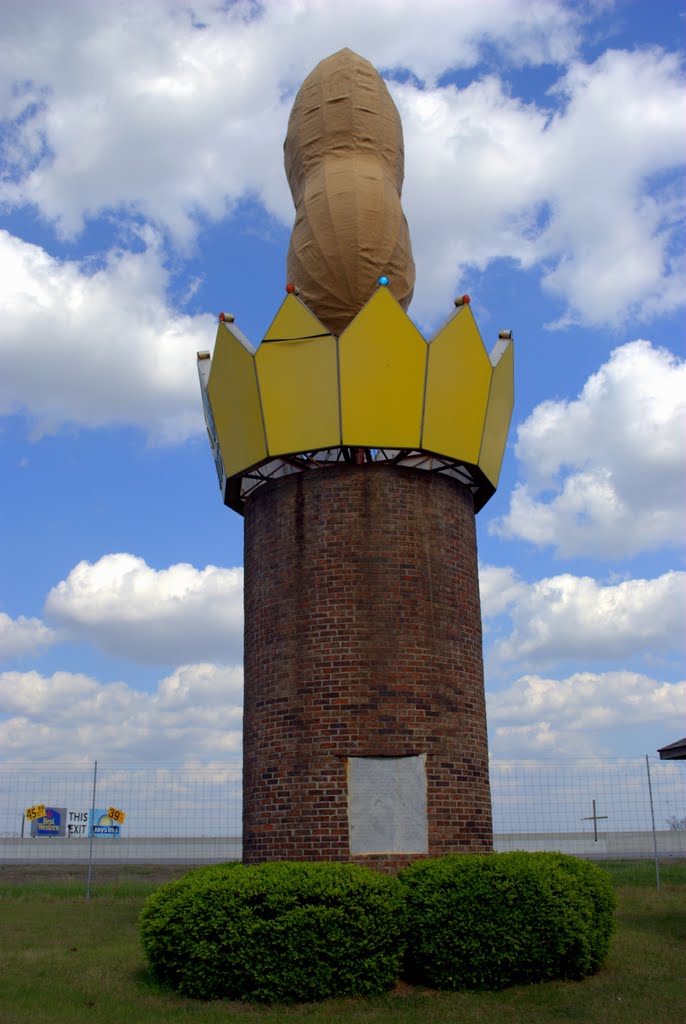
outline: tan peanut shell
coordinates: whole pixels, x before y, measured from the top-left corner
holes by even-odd
[[[382,78],[370,63],[346,48],[320,62],[304,81],[293,104],[284,147],[285,168],[296,211],[287,259],[287,279],[298,287],[302,298],[333,334],[340,334],[372,295],[382,274],[389,279],[389,289],[405,310],[413,294],[415,271],[407,223],[400,204],[404,170],[404,148],[400,116]]]

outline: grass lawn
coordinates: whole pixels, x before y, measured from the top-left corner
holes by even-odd
[[[581,982],[556,982],[489,993],[445,993],[399,985],[385,996],[367,1000],[339,1000],[288,1007],[264,1007],[225,1001],[202,1003],[160,991],[149,976],[138,936],[137,919],[143,900],[160,879],[155,868],[119,868],[107,883],[95,871],[91,902],[84,902],[83,869],[55,869],[54,877],[18,877],[16,872],[0,866],[0,1024],[79,1024],[86,1021],[101,1024],[213,1024],[236,1019],[240,1024],[305,1020],[317,1024],[549,1024],[572,1021],[606,1024],[671,1024],[684,1019],[684,975],[686,927],[686,863],[669,863],[662,866],[662,890],[656,892],[654,866],[647,861],[601,865],[611,872],[619,895],[618,930],[607,962],[597,974]]]

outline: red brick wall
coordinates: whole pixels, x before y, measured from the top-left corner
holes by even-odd
[[[426,472],[380,465],[339,466],[291,476],[260,487],[246,505],[245,522],[244,860],[248,863],[274,859],[354,860],[388,869],[414,859],[412,855],[349,857],[346,767],[349,756],[405,756],[426,753],[429,855],[491,851],[492,834],[475,525],[471,491],[456,481]]]

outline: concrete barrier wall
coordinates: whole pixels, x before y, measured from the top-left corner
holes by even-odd
[[[587,858],[621,859],[626,858],[653,858],[656,845],[659,856],[686,857],[686,831],[656,831],[654,840],[652,832],[636,831],[599,833],[596,841],[592,833],[522,833],[494,835],[494,849],[499,852],[516,850],[537,851],[555,851]]]
[[[99,863],[157,863],[206,864],[240,860],[242,855],[241,836],[230,837],[130,838],[95,840],[93,844],[93,861]],[[498,853],[515,850],[538,851],[556,851],[587,858],[610,859],[651,859],[654,855],[653,833],[645,832],[599,832],[597,842],[591,833],[524,833],[498,834],[494,836],[494,847]],[[12,838],[0,840],[0,863],[80,863],[88,861],[90,844],[88,839]],[[686,831],[665,831],[655,832],[659,857],[686,857]]]
[[[129,838],[93,840],[93,861],[100,863],[160,863],[205,864],[240,860],[242,855],[242,842],[240,837]],[[89,839],[13,838],[0,840],[0,863],[75,863],[88,862],[90,845]]]

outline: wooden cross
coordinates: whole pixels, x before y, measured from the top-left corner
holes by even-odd
[[[581,820],[593,820],[594,830],[594,840],[596,843],[598,839],[597,826],[597,820],[607,819],[609,817],[606,815],[598,815],[596,812],[596,803],[595,799],[592,800],[593,814],[590,816],[585,817]]]

